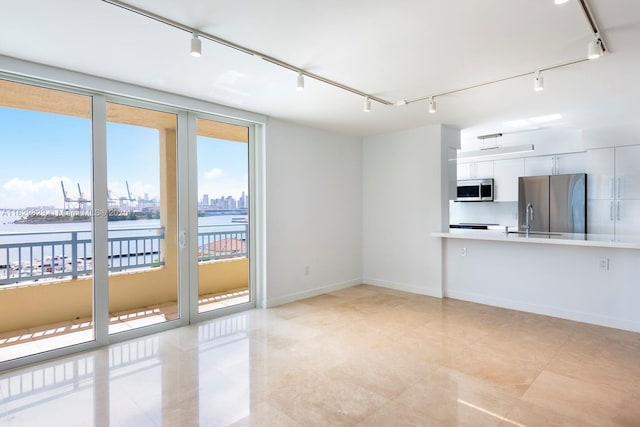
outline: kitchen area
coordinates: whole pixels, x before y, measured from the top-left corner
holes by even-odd
[[[433,235],[443,239],[443,296],[639,332],[640,316],[636,302],[640,300],[640,290],[637,267],[640,261],[640,141],[610,141],[579,131],[543,129],[511,135],[490,135],[494,139],[509,139],[508,143],[468,148],[459,151],[455,162],[448,163],[456,168],[456,184],[449,193],[449,231]]]

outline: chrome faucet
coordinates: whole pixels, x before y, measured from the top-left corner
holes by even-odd
[[[526,207],[525,214],[525,222],[523,225],[523,227],[527,234],[529,233],[531,226],[531,222],[533,221],[534,217],[534,209],[532,204],[528,203]]]

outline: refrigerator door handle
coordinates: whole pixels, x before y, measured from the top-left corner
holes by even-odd
[[[621,206],[620,201],[617,201],[617,206],[616,213],[617,221],[620,221],[621,216],[620,211]]]
[[[617,196],[615,197],[620,198],[621,192],[621,182],[622,184],[621,178],[617,178]]]

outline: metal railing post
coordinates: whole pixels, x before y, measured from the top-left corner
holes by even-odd
[[[71,255],[72,269],[71,274],[72,272],[72,279],[77,279],[78,275],[78,251],[77,244],[78,246],[77,239],[77,231],[71,232],[71,249],[72,253]],[[64,264],[65,262],[63,258],[63,273],[64,271]]]

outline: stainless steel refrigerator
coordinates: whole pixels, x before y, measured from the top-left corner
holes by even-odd
[[[518,218],[520,231],[526,231],[527,226],[530,232],[584,233],[586,233],[586,174],[559,175],[526,177],[519,177]]]

